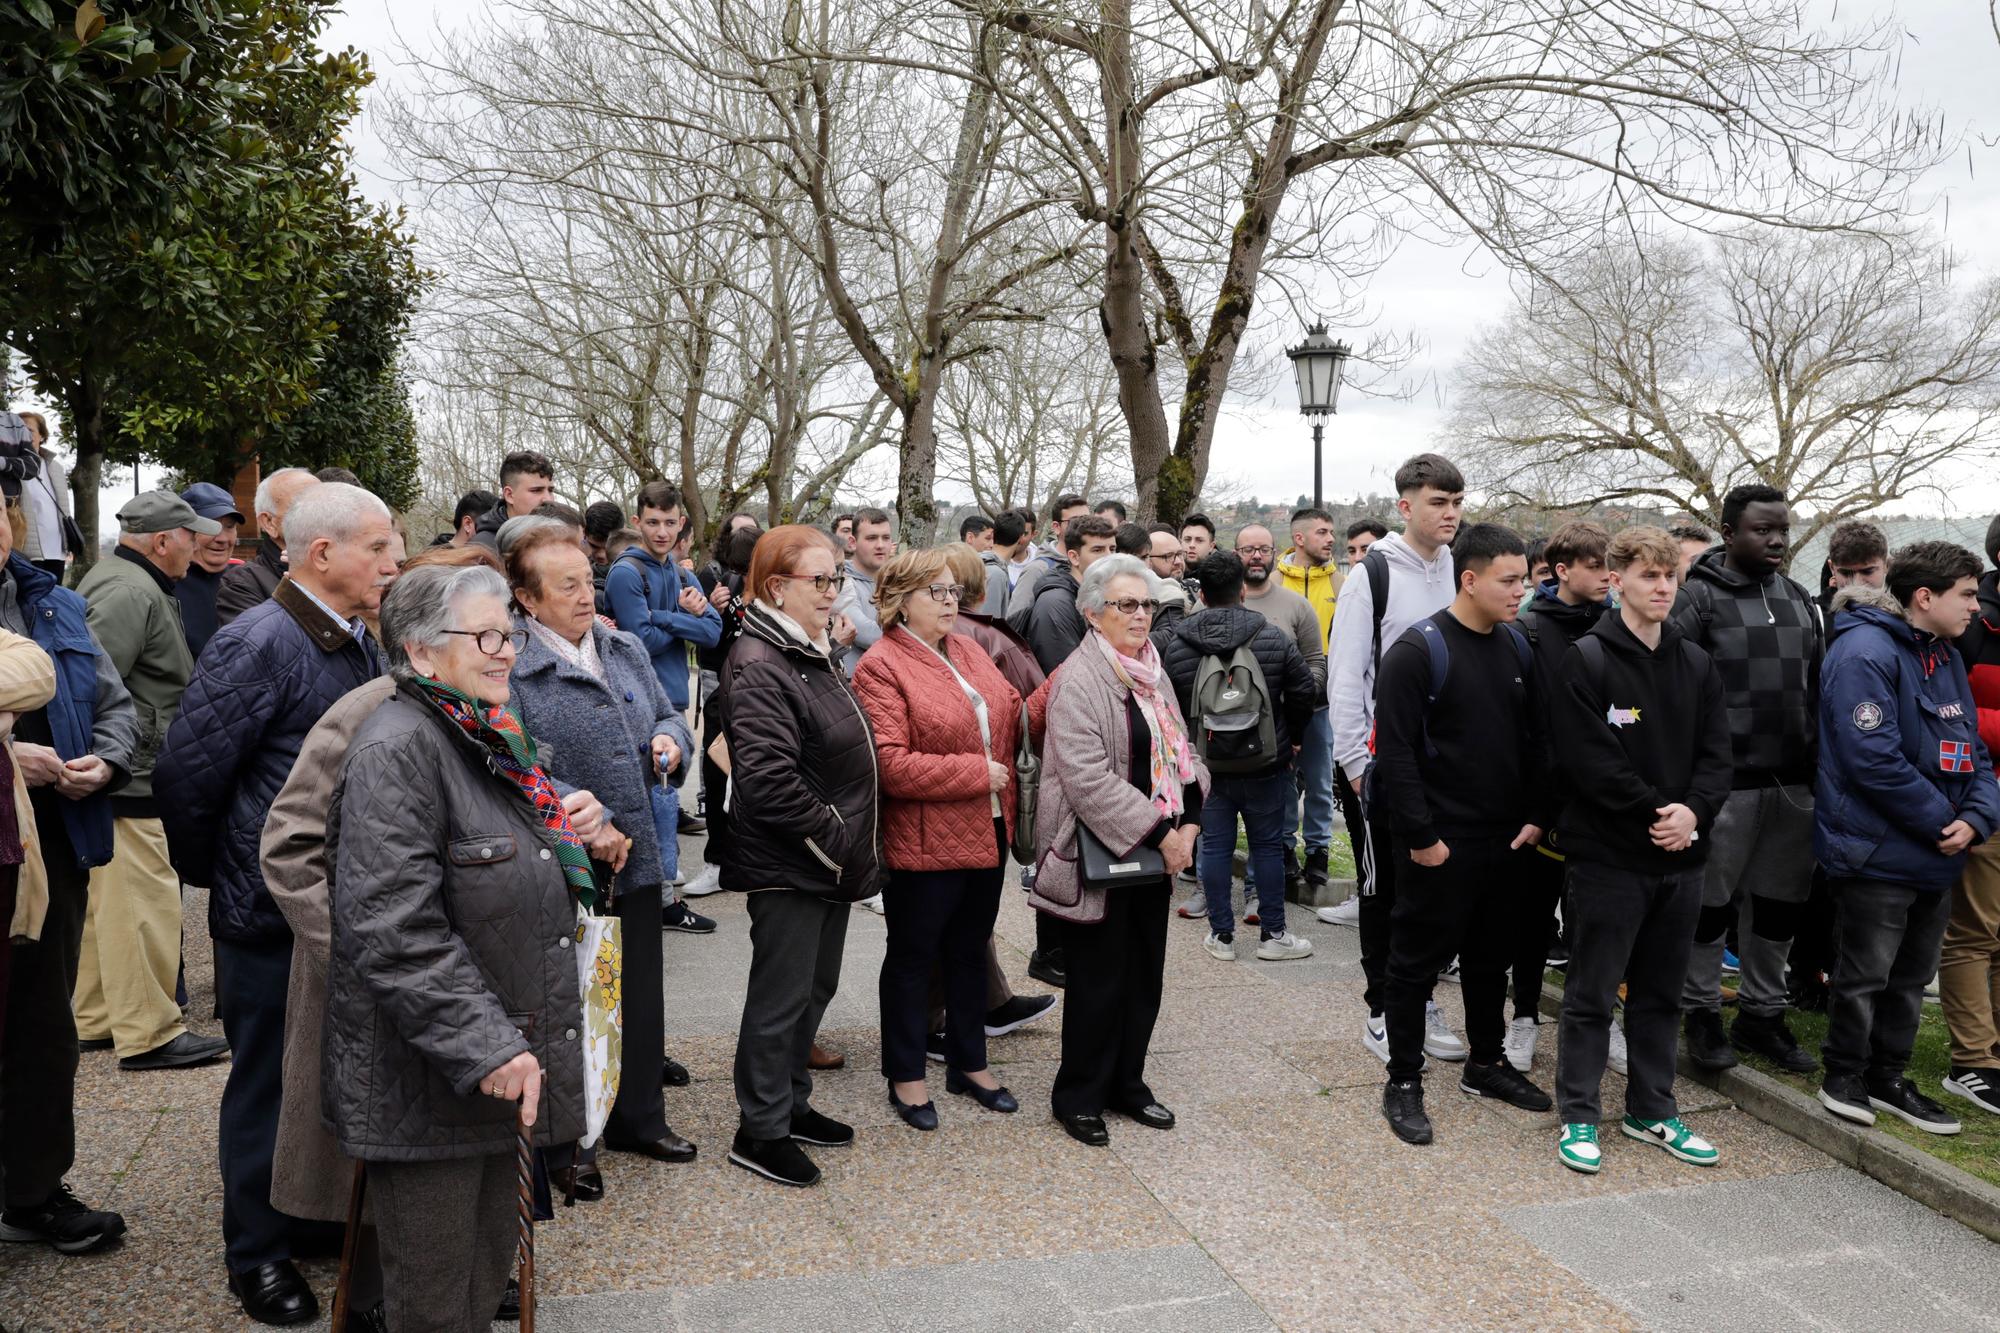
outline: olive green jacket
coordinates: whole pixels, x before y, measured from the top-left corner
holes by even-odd
[[[86,600],[88,624],[132,696],[137,711],[138,741],[131,762],[131,782],[114,799],[124,804],[135,799],[149,802],[153,794],[151,780],[156,758],[192,675],[193,660],[187,644],[178,604],[164,575],[130,548],[119,546],[89,569],[75,588]]]

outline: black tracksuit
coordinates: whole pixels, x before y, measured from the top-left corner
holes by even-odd
[[[1709,654],[1667,623],[1658,649],[1648,649],[1617,615],[1610,615],[1567,652],[1551,695],[1556,757],[1571,795],[1559,818],[1559,837],[1568,859],[1571,956],[1566,976],[1557,1077],[1557,1107],[1566,1123],[1597,1123],[1612,1009],[1620,981],[1627,983],[1628,1113],[1648,1120],[1677,1115],[1672,1089],[1681,993],[1699,909],[1708,833],[1732,786],[1732,744],[1721,676]],[[1659,809],[1679,802],[1697,815],[1697,838],[1685,851],[1667,852],[1652,844],[1650,830]]]
[[[1376,692],[1376,760],[1370,771],[1371,800],[1384,810],[1392,831],[1397,897],[1392,911],[1385,1004],[1392,1081],[1416,1079],[1424,1062],[1425,1007],[1439,972],[1455,955],[1459,958],[1471,1059],[1491,1064],[1503,1057],[1507,972],[1519,903],[1509,845],[1533,814],[1543,782],[1542,754],[1532,695],[1508,629],[1474,633],[1445,611],[1431,618],[1448,645],[1447,679],[1434,683],[1421,625],[1406,632],[1383,656]],[[1409,855],[1443,840],[1450,852],[1442,866],[1421,867]]]

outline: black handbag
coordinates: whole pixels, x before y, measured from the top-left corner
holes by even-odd
[[[1105,886],[1164,879],[1167,875],[1163,853],[1156,848],[1140,845],[1124,858],[1118,858],[1080,819],[1076,826],[1079,875],[1086,884]]]

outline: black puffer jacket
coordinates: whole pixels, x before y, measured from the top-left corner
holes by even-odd
[[[1213,655],[1226,659],[1247,642],[1264,675],[1275,712],[1273,720],[1277,753],[1284,757],[1270,768],[1272,773],[1290,767],[1291,749],[1306,733],[1318,695],[1310,669],[1292,637],[1257,612],[1238,604],[1204,609],[1175,624],[1157,643],[1164,667],[1191,728],[1199,726],[1192,696],[1202,658]]]
[[[748,611],[724,667],[713,705],[728,743],[731,766],[729,791],[730,837],[720,859],[722,886],[737,891],[789,888],[844,902],[860,901],[876,893],[879,852],[878,787],[874,740],[865,716],[837,664],[790,632],[760,603]]]
[[[534,1139],[543,1145],[573,1141],[583,1132],[583,1023],[573,948],[576,910],[548,831],[517,785],[493,768],[484,749],[407,684],[363,723],[348,752],[327,816],[331,940],[323,1056],[322,1117],[347,1156],[361,1160],[408,1161],[452,1159],[512,1150],[517,1105],[481,1094],[480,1081],[511,1059],[531,1049],[546,1073]]]

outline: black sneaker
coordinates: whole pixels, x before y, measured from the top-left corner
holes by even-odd
[[[739,1129],[734,1138],[728,1159],[731,1163],[778,1183],[795,1187],[807,1187],[819,1182],[821,1171],[791,1137],[768,1140],[754,1139]]]
[[[1819,1069],[1819,1061],[1800,1047],[1790,1031],[1782,1014],[1760,1015],[1739,1012],[1730,1030],[1730,1041],[1737,1049],[1758,1055],[1788,1072],[1803,1074]]]
[[[1868,1103],[1875,1109],[1893,1115],[1920,1130],[1935,1135],[1949,1136],[1961,1133],[1961,1123],[1940,1105],[1922,1093],[1904,1077],[1900,1076],[1888,1079],[1868,1079],[1867,1084]]]
[[[1432,1126],[1424,1110],[1422,1083],[1418,1080],[1391,1081],[1385,1086],[1382,1105],[1384,1117],[1397,1137],[1407,1144],[1426,1145],[1433,1141]]]
[[[677,1087],[687,1087],[691,1081],[690,1073],[684,1064],[670,1057],[663,1057],[662,1074],[662,1086]]]
[[[684,900],[678,900],[663,907],[662,924],[664,929],[694,934],[704,934],[713,933],[717,927],[716,921],[693,911]]]
[[[0,1213],[0,1241],[47,1243],[59,1253],[73,1256],[90,1253],[122,1237],[127,1229],[124,1219],[117,1213],[90,1209],[76,1198],[64,1182],[42,1205],[25,1208],[10,1208]]]
[[[1044,1016],[1054,1009],[1059,998],[1052,995],[1015,996],[987,1013],[984,1022],[986,1036],[992,1038],[1007,1035]]]
[[[1877,1118],[1871,1107],[1867,1089],[1862,1079],[1857,1075],[1829,1073],[1823,1077],[1817,1098],[1824,1107],[1837,1117],[1859,1125],[1872,1126]]]
[[[1553,1108],[1552,1098],[1503,1059],[1492,1064],[1483,1065],[1469,1061],[1462,1067],[1459,1088],[1466,1094],[1499,1100],[1517,1108],[1533,1112],[1545,1112]]]
[[[852,1127],[808,1107],[805,1111],[794,1114],[791,1120],[791,1136],[794,1141],[819,1146],[847,1146],[853,1143],[856,1134]]]
[[[1697,1009],[1688,1011],[1683,1022],[1689,1059],[1698,1068],[1712,1073],[1735,1067],[1739,1062],[1723,1029],[1719,1010]]]
[[[679,812],[678,819],[678,832],[682,834],[695,835],[705,833],[708,825],[704,819],[684,809]]]
[[[1988,1068],[1973,1068],[1953,1065],[1942,1085],[1944,1092],[1967,1101],[1985,1111],[2000,1115],[2000,1069]]]
[[[1028,976],[1054,987],[1063,988],[1066,984],[1066,974],[1062,949],[1055,949],[1045,952],[1039,949],[1031,952],[1028,968]]]
[[[1304,871],[1304,879],[1309,887],[1316,889],[1325,887],[1330,881],[1328,852],[1324,849],[1308,851]]]

